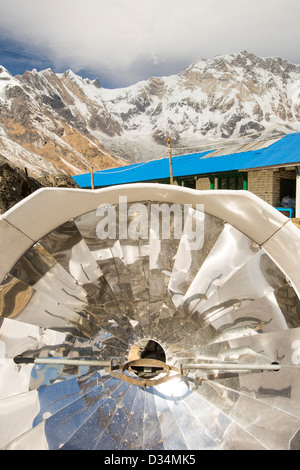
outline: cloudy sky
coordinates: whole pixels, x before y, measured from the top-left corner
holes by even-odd
[[[39,70],[50,67],[58,73],[70,69],[82,76],[92,78],[98,77],[102,85],[109,88],[122,87],[150,77],[177,73],[200,58],[210,59],[217,55],[245,50],[261,57],[279,56],[300,65],[300,0],[77,0],[0,0],[0,64],[6,67],[13,75],[35,68]]]

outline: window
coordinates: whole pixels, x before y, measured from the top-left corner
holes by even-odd
[[[219,175],[218,175],[217,179],[218,181],[217,188],[219,189],[240,190],[246,190],[248,186],[247,185],[247,173],[243,173],[237,172],[235,173]]]

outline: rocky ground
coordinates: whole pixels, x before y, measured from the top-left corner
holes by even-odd
[[[2,214],[12,207],[17,203],[38,189],[44,187],[67,187],[74,188],[79,187],[69,175],[63,174],[56,174],[35,178],[31,177],[26,170],[23,170],[15,166],[4,157],[0,155],[0,214]]]

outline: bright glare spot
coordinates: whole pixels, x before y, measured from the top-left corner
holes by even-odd
[[[164,395],[176,398],[185,395],[189,389],[188,385],[180,378],[174,378],[174,379],[167,382],[159,385],[155,387],[157,391]]]

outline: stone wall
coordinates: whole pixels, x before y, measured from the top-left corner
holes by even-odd
[[[280,195],[280,180],[284,178],[293,180],[296,178],[294,170],[286,170],[283,168],[278,169],[267,169],[253,170],[248,172],[248,190],[255,194],[262,199],[273,206],[280,206],[281,201],[281,197],[288,195]]]
[[[208,177],[204,177],[206,178],[198,178],[196,181],[196,189],[199,190],[209,190],[210,188],[210,182]]]
[[[269,170],[256,170],[248,172],[248,190],[255,194],[269,204],[274,205],[274,170],[267,169]]]

